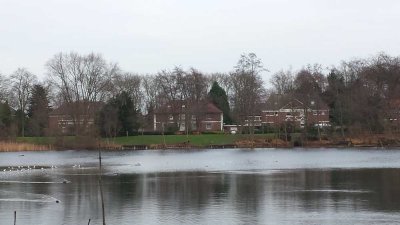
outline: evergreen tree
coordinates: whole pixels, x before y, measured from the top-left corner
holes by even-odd
[[[7,101],[3,103],[0,102],[0,138],[5,137],[12,135],[12,114],[11,109]]]
[[[115,97],[109,100],[100,112],[97,123],[99,126],[102,135],[105,136],[112,137],[118,135],[131,135],[136,133],[138,129],[139,125],[138,120],[138,113],[134,104],[130,96],[126,92],[122,92]]]
[[[116,105],[118,109],[118,117],[121,124],[121,128],[120,133],[122,135],[128,135],[137,132],[138,127],[138,123],[137,112],[132,100],[128,93],[124,92],[123,92],[117,96],[115,100],[116,101]]]
[[[106,105],[105,104],[99,113],[98,117],[96,121],[100,131],[101,135],[105,137],[115,137],[117,136],[119,131],[120,131],[120,122],[118,118],[118,110],[116,106],[115,105],[114,100],[110,100]]]
[[[209,100],[213,102],[223,113],[224,119],[224,123],[226,124],[230,124],[233,122],[230,115],[230,108],[227,95],[226,94],[225,90],[221,87],[219,86],[218,82],[215,81],[213,84],[211,89],[208,95]]]
[[[41,85],[34,85],[32,92],[31,98],[29,99],[28,116],[29,120],[28,123],[28,131],[30,135],[35,136],[44,136],[45,132],[45,128],[48,127],[48,115],[50,110],[49,105],[48,95],[46,89]]]

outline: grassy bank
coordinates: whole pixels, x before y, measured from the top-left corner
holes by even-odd
[[[54,145],[56,142],[56,138],[54,137],[17,137],[16,140],[17,143],[26,143],[40,145]],[[73,138],[72,136],[71,138]]]
[[[343,139],[331,137],[323,140],[305,140],[301,139],[300,134],[291,134],[292,140],[287,142],[284,140],[277,138],[275,134],[255,134],[253,140],[249,134],[241,135],[219,134],[181,135],[143,135],[113,138],[109,139],[105,138],[101,139],[92,137],[74,137],[70,136],[64,137],[20,137],[16,139],[16,143],[3,143],[0,151],[46,150],[50,148],[53,149],[96,149],[100,148],[107,149],[127,149],[148,148],[152,149],[173,148],[216,148],[228,145],[237,147],[250,148],[255,147],[259,148],[268,147],[279,147],[283,148],[296,146],[301,147],[372,147],[376,146],[381,147],[400,147],[400,139],[391,137],[372,135],[360,137],[356,137]]]
[[[109,139],[112,143],[123,145],[159,145],[164,144],[164,137],[165,139],[165,144],[169,145],[185,143],[189,143],[191,145],[203,147],[211,145],[229,145],[234,144],[238,141],[243,140],[250,139],[250,135],[241,135],[219,134],[203,134],[199,135],[164,135],[166,136],[159,135],[146,135],[140,136],[118,137],[113,139]],[[274,134],[257,134],[253,136],[257,139],[264,138],[270,138],[274,137]]]
[[[244,140],[248,140],[252,137],[249,135],[211,134],[201,134],[199,135],[164,135],[166,136],[158,135],[143,135],[123,137],[118,137],[109,139],[105,138],[101,140],[105,143],[112,143],[118,145],[160,145],[164,144],[164,138],[165,140],[165,144],[170,145],[180,144],[185,143],[189,143],[190,145],[204,147],[211,145],[231,145]],[[71,136],[65,137],[18,137],[15,142],[21,143],[25,143],[39,145],[50,145],[58,147],[65,146],[69,146],[81,142],[93,145],[93,139],[78,138]],[[275,137],[275,134],[255,134],[254,137],[256,139],[260,139],[271,138]]]

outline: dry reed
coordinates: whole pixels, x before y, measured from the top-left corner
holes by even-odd
[[[40,145],[27,143],[9,142],[0,142],[0,152],[4,152],[23,151],[44,151],[53,149],[52,146],[48,145]]]

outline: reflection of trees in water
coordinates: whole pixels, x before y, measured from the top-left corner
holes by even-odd
[[[212,218],[219,217],[236,217],[251,224],[264,223],[277,216],[291,215],[295,213],[346,211],[351,212],[359,212],[360,210],[397,212],[400,208],[400,169],[359,169],[357,170],[291,170],[268,174],[255,173],[251,174],[188,172],[177,172],[152,174],[106,175],[103,180],[105,197],[106,211],[113,223],[117,224],[132,220],[148,222],[152,220],[156,221],[168,218],[174,222],[178,217],[182,221],[200,221],[205,216]],[[55,197],[61,200],[61,204],[51,203],[12,202],[5,204],[0,204],[0,211],[10,211],[10,207],[15,208],[28,221],[39,222],[45,218],[50,220],[49,216],[53,216],[54,224],[69,224],[73,221],[86,221],[91,217],[94,224],[100,222],[101,208],[96,170],[67,170],[65,173],[84,173],[78,176],[74,175],[48,175],[44,174],[19,178],[24,181],[57,182],[65,178],[72,182],[68,184],[55,183],[45,184],[32,184],[0,183],[1,190],[47,195]],[[353,192],[355,191],[371,191],[369,192]]]
[[[376,210],[398,211],[400,208],[400,169],[363,169],[361,170],[354,170],[350,173],[346,171],[333,171],[332,176],[336,178],[335,182],[341,184],[345,188],[349,188],[372,191],[361,196],[367,202],[364,202],[363,206]]]
[[[107,184],[112,181],[112,185],[105,185],[106,193],[109,193],[113,211],[124,208],[128,205],[134,209],[141,209],[143,201],[153,199],[162,212],[172,211],[183,214],[204,210],[211,205],[228,204],[235,208],[241,213],[248,216],[255,216],[260,205],[263,201],[264,184],[262,176],[252,175],[232,175],[213,173],[191,172],[177,172],[173,173],[164,173],[141,175],[122,175],[114,177],[106,177]]]
[[[176,215],[208,215],[209,210],[225,210],[255,224],[262,223],[262,219],[268,218],[268,214],[280,213],[287,214],[297,211],[316,212],[338,210],[358,211],[363,210],[380,211],[385,210],[397,212],[400,208],[400,169],[360,169],[358,170],[292,170],[269,174],[233,174],[194,172],[181,172],[150,174],[109,175],[103,178],[104,186],[106,213],[112,218],[124,221],[128,218],[135,218],[141,213],[152,215],[157,215],[161,218]],[[85,221],[89,218],[96,219],[101,213],[97,175],[83,176],[76,176],[50,177],[40,176],[31,180],[50,181],[58,181],[63,178],[70,180],[71,184],[0,184],[1,188],[53,196],[60,199],[63,210],[59,216],[67,224],[72,217],[76,221]],[[43,205],[33,204],[24,204],[24,210],[29,212],[38,211],[45,215],[46,208],[39,208]],[[83,170],[82,173],[97,173],[92,171]],[[53,207],[50,203],[42,206]],[[353,192],[358,190],[371,192]],[[342,192],[336,190],[349,190]],[[0,203],[0,209],[4,208]]]
[[[265,193],[264,194],[265,185],[264,181],[260,175],[252,174],[245,175],[231,175],[231,194],[230,192],[231,201],[239,208],[246,213],[257,213],[260,202],[263,202]]]
[[[202,209],[207,206],[211,198],[215,195],[223,195],[225,183],[225,181],[221,181],[219,174],[208,174],[196,172],[191,173],[183,172],[176,173],[157,174],[150,178],[147,192],[156,198],[160,207],[166,209],[172,207],[177,209],[177,212],[184,212],[191,209],[198,210]]]
[[[282,178],[275,186],[282,188],[283,192],[277,192],[274,194],[276,199],[285,203],[283,205],[287,210],[299,208],[308,211],[316,211],[325,210],[329,208],[336,209],[356,211],[361,209],[398,211],[400,208],[400,171],[397,169],[358,169],[356,170],[312,170],[292,171],[294,172],[278,175]]]
[[[75,221],[86,221],[90,218],[97,218],[101,213],[101,200],[99,196],[98,177],[95,175],[85,175],[88,174],[98,174],[97,168],[92,170],[73,170],[68,172],[75,174],[82,174],[80,175],[71,175],[64,177],[72,183],[64,184],[60,184],[59,187],[55,186],[55,192],[61,192],[65,199],[61,199],[62,203],[64,207],[64,221],[67,225],[71,218],[76,218]]]
[[[122,174],[117,176],[107,176],[102,179],[105,181],[106,204],[106,210],[109,206],[113,212],[122,210],[128,208],[135,210],[141,209],[143,201],[143,199],[147,197],[145,189],[146,189],[146,175],[134,174],[126,175]]]
[[[255,174],[234,174],[230,176],[230,187],[229,200],[235,207],[240,214],[247,217],[247,221],[251,222],[253,224],[257,224],[258,216],[260,210],[263,204],[268,204],[265,200],[265,190],[269,187],[265,181],[265,177]]]
[[[30,175],[13,177],[13,179],[9,179],[7,180],[22,181],[26,183],[0,183],[0,191],[5,191],[1,197],[5,199],[12,198],[20,199],[20,201],[10,202],[6,202],[0,201],[0,212],[5,212],[10,213],[5,217],[9,217],[11,219],[8,221],[12,221],[11,217],[13,216],[12,212],[17,209],[19,217],[21,214],[28,220],[34,220],[37,215],[30,213],[25,212],[31,212],[45,210],[50,206],[47,202],[40,204],[40,200],[47,201],[51,200],[50,198],[48,199],[44,197],[49,196],[55,196],[51,189],[49,184],[43,183],[44,184],[36,183],[28,183],[31,182],[50,182],[54,181],[51,177],[39,175]],[[36,200],[39,202],[28,202],[31,200]],[[0,217],[1,220],[4,217]],[[42,197],[45,199],[40,199]],[[55,202],[52,204],[56,204]]]

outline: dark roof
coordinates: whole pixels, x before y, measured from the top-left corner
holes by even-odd
[[[49,115],[68,115],[72,113],[76,113],[76,111],[81,110],[79,111],[84,111],[84,107],[88,107],[89,109],[88,113],[90,113],[90,114],[98,112],[103,107],[104,103],[100,102],[89,102],[88,104],[84,104],[83,102],[76,103],[78,102],[73,102],[75,103],[64,103],[60,106],[49,113]]]
[[[207,109],[206,110],[207,113],[222,113],[222,112],[215,104],[211,102],[207,102],[206,105]]]
[[[155,114],[176,114],[184,112],[186,110],[190,110],[191,112],[200,113],[222,113],[222,112],[214,103],[207,101],[201,101],[194,104],[190,104],[190,102],[181,100],[176,100],[174,101],[170,101],[170,102],[159,107],[155,110]]]
[[[262,110],[270,110],[275,111],[283,108],[290,109],[297,109],[307,107],[314,110],[328,110],[328,108],[327,104],[323,102],[321,98],[317,97],[311,97],[303,95],[298,95],[294,96],[289,94],[285,95],[272,94],[268,99],[264,105]]]
[[[393,109],[393,108],[395,109],[400,108],[400,99],[396,98],[397,99],[392,99],[388,101],[389,105],[389,107]]]

